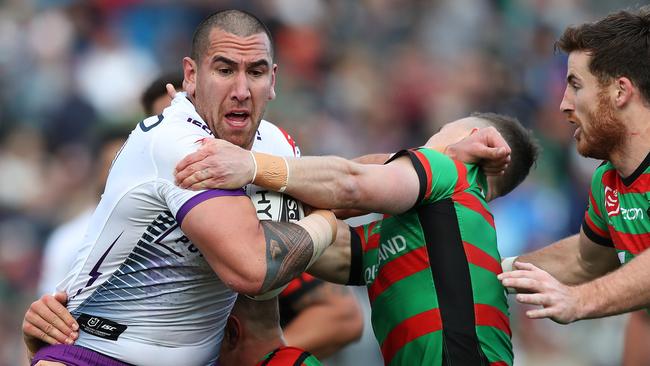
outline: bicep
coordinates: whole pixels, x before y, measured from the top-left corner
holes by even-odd
[[[200,250],[206,260],[217,274],[229,287],[242,292],[255,291],[261,286],[266,266],[264,258],[265,249],[264,240],[264,233],[257,218],[254,207],[247,196],[226,197],[211,198],[193,207],[183,219],[181,228],[185,234]],[[260,269],[258,271],[249,269]]]
[[[403,213],[414,206],[418,197],[420,186],[418,175],[408,157],[402,157],[386,165],[364,165],[360,167],[359,181],[358,186],[360,190],[359,206],[358,208],[373,212],[379,212],[391,214]]]

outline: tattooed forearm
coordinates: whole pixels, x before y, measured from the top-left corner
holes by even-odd
[[[290,223],[283,223],[267,221],[263,221],[261,224],[264,230],[266,242],[266,255],[267,269],[261,292],[265,292],[283,285],[304,271],[311,258],[313,251],[313,243],[311,238],[305,229],[298,225]]]

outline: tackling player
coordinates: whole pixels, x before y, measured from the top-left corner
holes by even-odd
[[[512,150],[512,160],[503,175],[486,178],[476,165],[466,165],[428,148],[401,151],[385,165],[362,165],[337,157],[304,157],[300,159],[288,159],[247,152],[224,141],[212,140],[179,163],[176,178],[181,186],[189,188],[201,186],[235,187],[252,181],[271,189],[284,191],[316,207],[350,208],[387,213],[385,219],[348,231],[340,221],[337,241],[309,271],[320,277],[342,283],[367,285],[371,301],[373,327],[387,365],[440,365],[451,364],[474,365],[512,365],[513,358],[505,292],[497,277],[501,270],[492,216],[485,202],[508,193],[523,181],[536,157],[538,148],[527,131],[515,119],[490,113],[480,114],[446,125],[428,144],[439,146],[439,141],[456,141],[474,133],[497,128]]]

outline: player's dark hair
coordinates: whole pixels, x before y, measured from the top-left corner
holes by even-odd
[[[635,11],[623,10],[610,14],[597,22],[589,23],[568,27],[556,43],[554,47],[568,53],[576,51],[584,51],[591,56],[589,67],[590,72],[595,75],[601,85],[607,85],[613,78],[626,77],[639,89],[646,102],[650,102],[650,48],[650,7],[644,6]]]
[[[484,120],[497,129],[510,147],[511,151],[511,160],[503,176],[496,180],[496,187],[493,187],[500,197],[508,193],[518,186],[527,176],[539,153],[540,148],[531,131],[523,127],[519,121],[514,117],[493,113],[486,113],[474,112],[471,116]]]
[[[141,100],[141,104],[146,115],[149,116],[153,114],[153,103],[159,98],[167,94],[166,85],[168,83],[172,84],[176,90],[182,89],[183,77],[181,73],[172,72],[171,73],[167,73],[160,76],[149,85],[142,95]]]
[[[205,18],[197,27],[194,33],[193,37],[191,53],[191,58],[198,62],[200,58],[207,48],[210,32],[215,27],[229,33],[242,37],[246,37],[260,33],[265,33],[270,41],[270,56],[272,60],[274,53],[273,44],[273,40],[270,32],[263,22],[255,16],[247,12],[240,10],[222,10],[214,13]]]

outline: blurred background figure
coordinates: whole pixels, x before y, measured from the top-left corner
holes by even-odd
[[[545,149],[532,178],[510,195],[493,203],[502,256],[517,255],[578,231],[587,198],[588,179],[599,162],[576,156],[570,128],[558,108],[564,88],[566,56],[553,53],[553,42],[567,25],[596,19],[611,11],[639,3],[631,0],[470,1],[466,0],[412,1],[369,0],[357,3],[343,0],[196,0],[189,2],[79,0],[28,0],[0,2],[0,366],[25,364],[21,350],[20,322],[27,305],[37,297],[39,278],[57,283],[38,270],[47,239],[55,228],[83,212],[96,198],[94,147],[87,144],[93,134],[145,116],[137,103],[146,86],[163,70],[180,73],[179,61],[189,50],[192,29],[208,12],[229,7],[252,11],[268,25],[275,36],[278,63],[277,98],[270,106],[265,117],[292,133],[305,155],[330,154],[352,157],[382,149],[388,151],[419,145],[445,122],[478,110],[513,114],[535,131]],[[547,321],[527,321],[520,307],[512,306],[516,365],[620,365],[624,317],[585,321],[564,328]],[[356,352],[355,366],[378,364],[360,350]],[[342,357],[323,361],[327,365],[344,365]],[[546,230],[528,230],[542,225]]]

